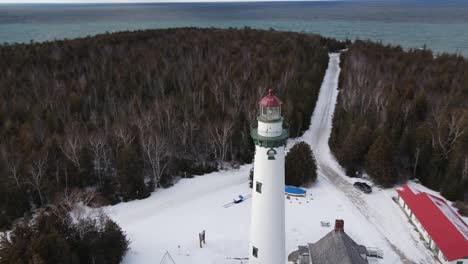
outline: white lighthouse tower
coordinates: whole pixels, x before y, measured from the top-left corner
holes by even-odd
[[[259,124],[251,128],[251,136],[256,146],[255,152],[251,219],[249,264],[285,264],[285,203],[284,199],[285,183],[285,146],[289,133],[288,129],[283,128],[283,119],[281,115],[281,102],[277,97],[272,94],[271,88],[269,94],[260,101],[260,113],[257,118]]]

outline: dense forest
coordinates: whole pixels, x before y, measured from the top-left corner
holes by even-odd
[[[152,30],[107,34],[71,40],[0,46],[0,163],[0,229],[8,227],[17,218],[48,205],[59,197],[77,190],[92,191],[102,204],[146,198],[154,189],[171,185],[175,177],[188,177],[217,169],[227,162],[237,164],[251,161],[254,149],[249,134],[249,126],[256,116],[258,102],[270,86],[284,102],[284,116],[289,121],[291,137],[299,136],[308,126],[328,60],[327,51],[343,48],[341,43],[314,35],[245,29],[236,30],[198,29],[180,29]]]
[[[460,56],[443,54],[435,55],[427,49],[404,51],[401,47],[386,46],[369,42],[355,41],[342,56],[342,73],[340,77],[340,91],[334,119],[333,131],[330,141],[332,149],[340,163],[346,170],[348,175],[353,176],[366,172],[380,185],[387,187],[415,178],[419,179],[423,184],[435,190],[441,191],[442,195],[451,200],[463,200],[467,196],[468,188],[468,60]]]

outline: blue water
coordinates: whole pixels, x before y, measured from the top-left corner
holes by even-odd
[[[241,28],[246,26],[255,28],[316,33],[340,39],[369,39],[386,43],[401,45],[406,48],[420,48],[425,45],[437,52],[458,53],[468,57],[468,1],[442,0],[424,1],[387,1],[366,2],[358,1],[308,2],[225,3],[136,4],[64,5],[0,5],[0,43],[8,43],[52,40],[79,37],[117,31],[156,28],[191,27],[216,27],[225,28],[232,27]]]

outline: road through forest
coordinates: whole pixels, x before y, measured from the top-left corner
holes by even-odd
[[[374,193],[369,196],[363,194],[355,189],[352,184],[353,180],[348,178],[344,175],[343,170],[338,163],[331,152],[328,142],[330,137],[334,112],[338,94],[338,83],[340,72],[340,53],[331,53],[329,63],[322,85],[319,96],[312,118],[310,129],[305,132],[303,139],[311,145],[317,162],[319,175],[320,175],[340,189],[356,208],[375,228],[399,257],[402,263],[415,263],[415,261],[426,264],[436,263],[415,234],[413,230],[406,230],[412,228],[405,218],[400,217],[396,218],[394,214],[401,216],[402,212],[396,205],[381,211],[378,201],[384,199],[392,199],[388,191],[379,190],[379,188],[374,188]],[[401,243],[402,240],[410,241],[412,248],[403,247]],[[417,260],[413,254],[410,254],[415,250],[421,251]]]

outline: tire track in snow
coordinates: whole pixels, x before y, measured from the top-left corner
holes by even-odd
[[[338,82],[340,71],[340,53],[333,53],[329,55],[330,61],[321,88],[318,100],[312,118],[310,128],[303,136],[304,140],[311,145],[317,160],[318,169],[326,178],[330,182],[343,192],[355,207],[375,228],[399,257],[402,263],[406,264],[415,263],[409,259],[399,248],[387,238],[385,229],[382,225],[381,219],[386,216],[381,215],[370,207],[359,192],[354,188],[352,184],[343,178],[340,174],[341,168],[334,158],[330,150],[328,143],[330,137],[332,126],[332,120],[338,94]],[[422,263],[435,263],[431,256],[426,254]],[[410,235],[417,248],[420,242]]]

